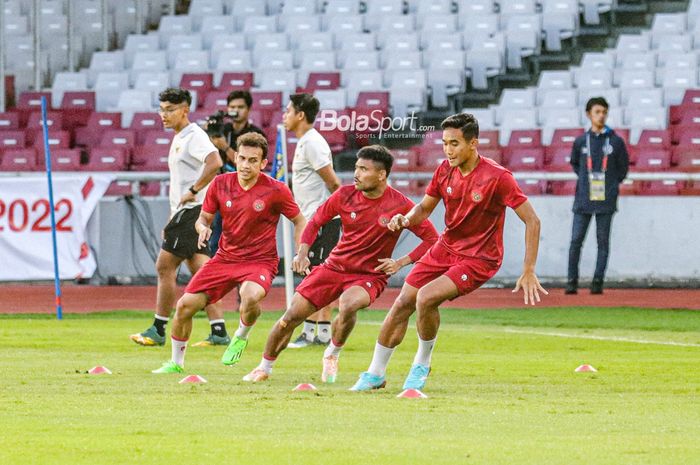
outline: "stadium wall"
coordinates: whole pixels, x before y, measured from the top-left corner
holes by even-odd
[[[608,281],[633,284],[664,284],[697,286],[700,282],[700,249],[697,245],[700,228],[700,197],[622,197],[619,201],[619,210],[613,221],[608,277]],[[126,281],[138,280],[139,274],[154,276],[154,265],[137,233],[127,203],[121,198],[103,198],[89,224],[89,235],[97,256],[100,276],[104,279],[110,276],[117,276]],[[571,209],[572,201],[570,197],[530,197],[543,223],[537,270],[540,277],[550,282],[563,282],[566,274],[572,217]],[[502,267],[493,282],[506,284],[514,282],[521,270],[524,253],[524,226],[513,212],[508,210],[504,237],[505,257]],[[592,276],[596,255],[595,226],[591,223],[582,254],[581,267],[582,281]],[[168,215],[168,202],[163,199],[144,199],[151,212],[155,234],[159,237]],[[395,256],[402,256],[416,246],[418,240],[411,234],[405,232],[400,241]],[[440,203],[431,217],[439,231],[444,228],[443,217],[444,211]],[[393,285],[401,285],[407,269],[391,280]],[[278,248],[281,252],[281,235],[278,231]],[[180,274],[187,275],[184,267]]]

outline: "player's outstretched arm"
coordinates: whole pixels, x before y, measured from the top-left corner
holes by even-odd
[[[538,252],[540,232],[540,221],[534,209],[528,200],[514,210],[519,217],[526,225],[525,240],[526,247],[523,272],[517,281],[513,292],[517,292],[521,287],[524,292],[524,303],[533,305],[540,300],[539,291],[547,295],[548,293],[540,284],[535,272],[535,268]]]
[[[202,210],[195,224],[195,229],[199,235],[198,240],[198,247],[202,248],[206,246],[210,237],[212,233],[211,226],[214,218],[214,214],[208,213]]]
[[[298,247],[300,246],[302,234],[307,224],[305,217],[301,213],[294,217],[290,219],[294,226],[294,239],[295,243]]]
[[[394,215],[387,227],[392,231],[397,231],[403,228],[408,228],[414,225],[419,225],[430,216],[439,201],[438,198],[427,195],[425,195],[423,199],[417,204],[405,215],[400,214]]]

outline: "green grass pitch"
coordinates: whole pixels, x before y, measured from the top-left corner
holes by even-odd
[[[209,382],[202,385],[179,385],[180,375],[153,375],[149,372],[169,358],[170,347],[142,348],[128,340],[128,335],[148,326],[150,314],[131,312],[68,316],[60,322],[45,316],[1,315],[0,325],[0,464],[149,464],[465,464],[596,464],[700,464],[700,312],[617,308],[599,309],[568,308],[524,310],[443,310],[441,328],[426,389],[428,400],[396,399],[416,348],[414,325],[390,362],[386,389],[370,393],[347,392],[359,373],[367,368],[383,312],[362,312],[353,335],[341,355],[338,382],[327,387],[320,382],[321,347],[283,352],[269,382],[256,385],[245,384],[240,378],[258,363],[267,332],[280,313],[265,313],[251,334],[251,342],[240,364],[232,368],[219,364],[222,348],[188,348],[186,373],[203,375]],[[192,341],[205,337],[209,329],[205,318],[196,319]],[[115,374],[96,376],[84,373],[94,365],[106,365]],[[291,392],[294,385],[310,381],[319,388],[317,392]],[[599,373],[573,373],[576,366],[587,363],[596,367]],[[236,314],[226,315],[230,331],[237,321]]]

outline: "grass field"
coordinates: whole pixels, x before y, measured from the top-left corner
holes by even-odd
[[[663,310],[566,308],[556,309],[484,311],[445,310],[424,400],[396,399],[417,345],[412,328],[390,363],[387,389],[370,393],[347,392],[359,372],[367,368],[383,312],[365,312],[340,359],[340,374],[337,384],[325,387],[320,381],[321,348],[284,351],[269,382],[252,386],[239,379],[257,364],[268,330],[279,314],[265,314],[251,335],[251,342],[240,365],[229,369],[218,362],[222,349],[187,349],[186,372],[203,375],[210,383],[202,385],[178,385],[179,376],[149,374],[169,358],[170,348],[140,348],[128,340],[128,335],[149,325],[149,314],[133,312],[71,316],[60,322],[41,316],[0,315],[0,464],[322,464],[652,464],[700,464],[700,312]],[[90,376],[84,372],[94,365],[105,365],[115,372],[110,376]],[[203,338],[209,330],[205,318],[195,321],[193,339]],[[316,393],[290,391],[300,382],[312,382],[320,388]],[[586,362],[596,367],[599,373],[574,373],[574,368]],[[237,319],[231,313],[228,326]]]

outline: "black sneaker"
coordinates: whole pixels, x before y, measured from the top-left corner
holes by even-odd
[[[577,281],[571,280],[569,280],[566,285],[565,290],[565,294],[570,295],[578,294],[577,293],[578,284]]]
[[[603,280],[601,279],[593,279],[590,289],[591,294],[603,294]]]
[[[306,333],[302,332],[297,338],[297,339],[292,342],[288,344],[287,348],[296,349],[307,347],[313,344],[313,341],[308,339]]]

